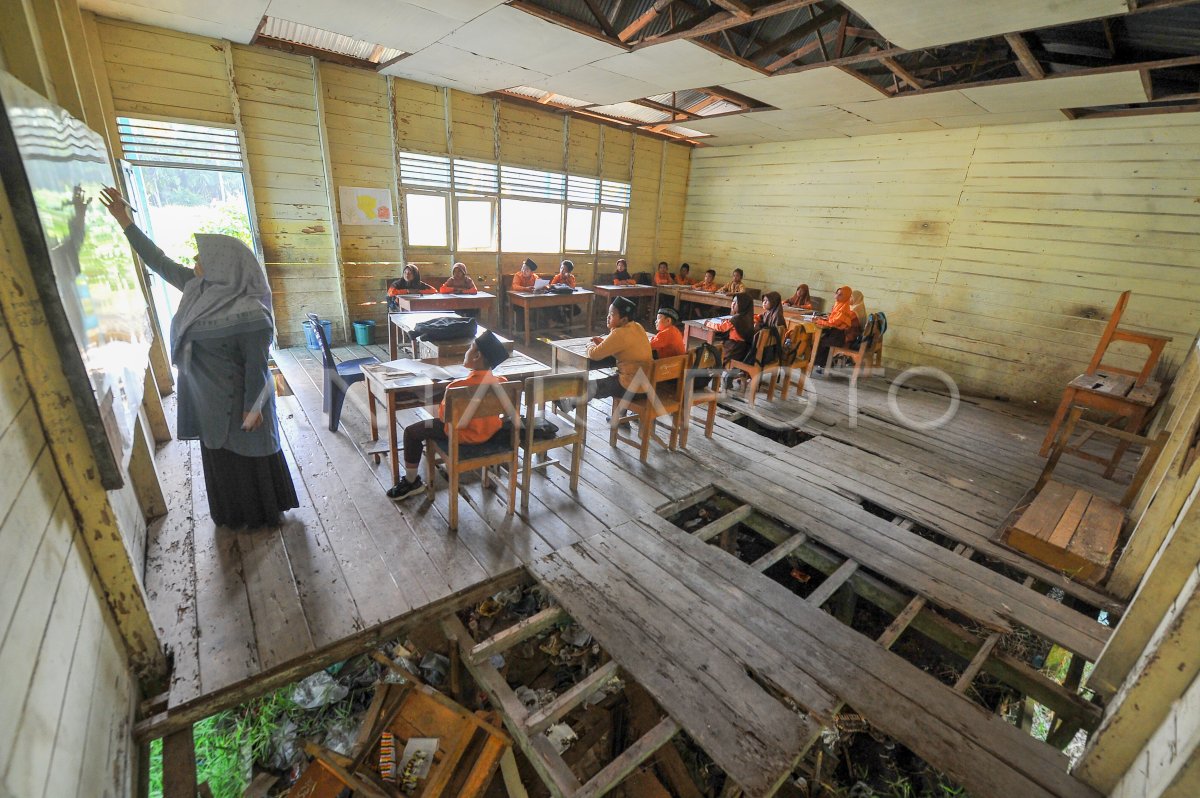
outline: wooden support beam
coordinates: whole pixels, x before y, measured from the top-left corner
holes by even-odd
[[[897,77],[902,80],[918,92],[923,91],[925,87],[924,83],[891,57],[886,57],[879,59],[880,63],[884,66]]]
[[[615,31],[610,23],[599,28],[588,25],[564,14],[549,10],[537,5],[529,0],[511,0],[508,5],[519,10],[574,31],[607,43],[630,49],[622,40],[618,39]],[[608,31],[612,31],[611,37]]]
[[[856,561],[847,559],[814,590],[806,599],[810,603],[819,608],[834,595],[858,569],[859,565]]]
[[[751,505],[743,504],[727,514],[700,528],[693,533],[699,540],[706,541],[726,530],[743,522],[755,511]]]
[[[581,788],[581,784],[544,735],[530,735],[524,730],[529,713],[500,673],[486,661],[473,663],[466,648],[472,639],[469,633],[457,616],[449,615],[442,619],[441,626],[447,639],[462,650],[464,663],[474,680],[488,695],[500,712],[506,728],[545,784],[553,798],[570,798]]]
[[[799,547],[805,545],[808,541],[807,536],[802,533],[796,533],[794,536],[777,545],[771,550],[753,562],[751,566],[757,570],[764,571],[785,558]]]
[[[536,635],[554,625],[570,619],[564,610],[557,606],[551,606],[533,615],[475,645],[470,649],[469,658],[471,662],[476,663],[486,660],[494,654],[503,652],[525,640]]]
[[[814,15],[809,20],[766,43],[749,56],[751,60],[776,51],[785,46],[818,30],[826,24],[841,15],[845,18],[844,13],[839,6],[826,11],[816,16],[813,7],[809,6],[809,12]],[[817,42],[813,43],[814,48],[818,45],[823,48],[824,42],[822,36],[817,36]]]
[[[693,39],[715,33],[730,28],[772,17],[816,4],[822,0],[779,0],[754,10],[750,17],[742,17],[726,11],[715,14],[695,25],[682,29],[678,29],[659,35],[647,37],[635,45],[634,49],[679,39]],[[623,30],[621,37],[622,41],[629,41]]]
[[[627,42],[635,36],[646,27],[657,19],[662,10],[668,7],[675,0],[655,0],[651,7],[642,14],[618,34],[618,39],[622,42]]]
[[[1027,42],[1020,33],[1005,34],[1005,39],[1016,56],[1021,70],[1026,76],[1035,79],[1044,79],[1045,71],[1034,56]]]
[[[993,631],[985,640],[959,677],[954,686],[954,691],[965,692],[971,685],[998,642],[1001,634]]]
[[[585,678],[573,686],[549,704],[529,715],[525,725],[529,735],[540,734],[547,728],[560,720],[583,702],[617,674],[619,667],[615,661],[610,661],[597,668]]]
[[[195,798],[197,793],[197,774],[193,730],[190,725],[164,738],[163,744],[163,777],[162,792],[163,798]]]
[[[616,758],[603,768],[579,790],[574,794],[573,798],[598,798],[608,793],[641,764],[652,756],[678,733],[679,725],[669,717],[663,719],[660,723],[631,745]]]
[[[753,10],[745,3],[740,0],[711,0],[712,3],[745,20],[750,20]]]
[[[617,32],[600,8],[596,0],[584,0],[589,10],[597,21],[604,32],[613,39],[617,39]]]
[[[881,634],[877,641],[882,646],[889,649],[910,625],[925,607],[928,599],[919,595],[912,598]]]

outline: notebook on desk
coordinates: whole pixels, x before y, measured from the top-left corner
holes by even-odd
[[[550,279],[538,278],[535,282],[533,291],[544,291],[550,284]]]

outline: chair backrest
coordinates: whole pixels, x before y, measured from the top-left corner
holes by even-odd
[[[586,397],[588,382],[588,372],[581,371],[530,377],[525,380],[525,399],[529,408],[535,408],[548,402],[569,398],[580,399]]]
[[[673,381],[673,386],[670,395],[666,397],[676,401],[681,401],[684,393],[684,376],[688,369],[691,359],[689,355],[686,354],[654,361],[650,377],[657,395],[659,385]]]
[[[515,421],[519,417],[520,400],[524,386],[521,381],[505,381],[505,382],[463,386],[447,390],[445,396],[445,420],[451,429],[452,433],[462,425],[476,418],[484,418],[494,416],[503,416]]]
[[[1096,350],[1090,362],[1086,373],[1094,373],[1101,367],[1103,359],[1118,327],[1122,316],[1132,292],[1128,290],[1121,294],[1107,323],[1101,337]]]
[[[321,347],[323,355],[323,364],[325,369],[336,369],[336,362],[333,356],[330,344],[325,334],[325,329],[316,313],[305,313],[306,316]]]

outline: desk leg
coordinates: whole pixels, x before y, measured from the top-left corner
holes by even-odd
[[[1149,408],[1138,406],[1127,416],[1124,430],[1138,435],[1142,434],[1142,427]],[[1113,455],[1104,473],[1104,479],[1112,479],[1114,474],[1130,444],[1125,440],[1119,440]]]
[[[529,347],[531,343],[531,318],[533,311],[530,306],[526,305],[524,308],[524,342],[526,347]]]
[[[814,366],[818,365],[816,362],[816,358],[819,348],[820,340],[822,333],[822,328],[818,325],[814,331],[813,341],[811,347],[811,353],[808,365],[804,372],[805,378],[810,377]]]
[[[1065,390],[1062,398],[1041,445],[1039,456],[1046,457],[1055,441],[1059,428],[1066,416],[1075,399],[1076,389],[1068,386]]]
[[[375,402],[375,398],[371,389],[371,385],[370,380],[366,380],[365,383],[368,395],[369,416],[372,442],[378,441],[377,415]]]
[[[396,398],[394,392],[389,392],[387,407],[388,427],[389,445],[392,475],[393,485],[400,481],[400,470],[398,444],[396,428],[397,416]]]

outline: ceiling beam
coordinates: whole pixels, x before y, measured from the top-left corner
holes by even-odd
[[[674,0],[655,0],[652,6],[618,34],[620,42],[627,42],[657,19],[662,10],[671,5]]]
[[[618,38],[617,32],[613,26],[600,8],[596,0],[584,0],[589,10],[600,25],[605,34],[614,39]]]
[[[772,17],[816,4],[822,0],[779,0],[754,10],[750,17],[741,17],[726,11],[719,12],[689,27],[647,37],[634,46],[635,49],[678,39],[692,39],[749,23]],[[622,31],[622,41],[627,40]]]
[[[906,83],[918,92],[923,91],[925,87],[924,83],[891,57],[884,57],[879,59],[880,63],[884,66],[898,78]]]
[[[630,102],[677,116],[687,119],[699,118],[697,114],[648,99],[635,99]]]
[[[777,51],[781,47],[785,46],[798,39],[818,30],[826,24],[844,13],[840,8],[834,7],[810,19],[761,46],[761,47],[748,57],[753,60],[762,55]]]
[[[749,20],[753,12],[751,8],[745,3],[740,0],[710,0],[711,3],[720,7],[746,20]]]
[[[546,9],[529,0],[511,0],[507,5],[547,21],[607,43],[622,47],[628,51],[630,47],[614,37],[610,37],[601,29],[579,21],[566,15]]]
[[[1035,79],[1041,79],[1045,78],[1045,72],[1033,54],[1028,44],[1022,35],[1018,33],[1011,33],[1004,36],[1018,61],[1019,67],[1026,76]]]

